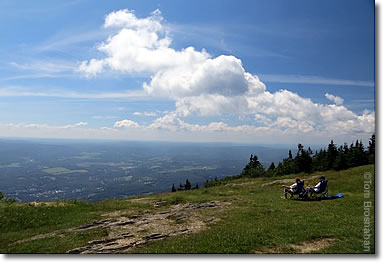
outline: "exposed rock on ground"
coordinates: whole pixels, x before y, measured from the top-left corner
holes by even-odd
[[[219,219],[203,211],[211,209],[221,208],[229,204],[224,202],[213,201],[204,203],[193,203],[173,205],[166,209],[153,214],[147,214],[139,216],[106,218],[102,220],[96,221],[71,229],[73,231],[87,230],[97,228],[108,228],[109,232],[109,236],[105,239],[90,241],[87,246],[77,248],[67,251],[67,253],[125,253],[129,252],[134,248],[152,241],[158,240],[183,234],[187,234],[199,232],[205,229],[209,223],[217,222]],[[160,203],[156,203],[154,207],[161,207],[167,204],[163,201]]]

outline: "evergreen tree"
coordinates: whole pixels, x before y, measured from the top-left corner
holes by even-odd
[[[346,156],[349,152],[349,148],[347,144],[348,143],[344,143],[343,147],[343,151]]]
[[[368,150],[368,154],[371,155],[375,155],[375,134],[373,134],[370,139],[369,141]]]
[[[275,166],[274,162],[272,162],[266,172],[266,176],[269,177],[275,176],[274,175],[275,172],[274,171],[276,167]]]
[[[373,134],[370,139],[368,147],[368,163],[371,164],[375,164],[375,134]]]
[[[334,168],[334,164],[338,154],[337,148],[332,139],[329,145],[328,144],[327,155],[327,165],[328,163],[327,170],[335,169]]]
[[[362,142],[362,139],[359,143],[358,152],[358,161],[357,165],[360,166],[360,165],[364,165],[368,164],[368,152],[366,151]]]
[[[309,153],[310,157],[313,153],[310,146],[309,148],[308,146],[308,148],[307,152]]]
[[[302,172],[307,173],[311,173],[312,169],[312,160],[311,156],[312,152],[310,148],[308,149],[310,150],[304,150],[304,148],[302,144],[298,144],[298,151],[296,156],[294,160],[295,168],[297,173]]]
[[[354,144],[352,143],[351,142],[348,153],[346,156],[347,166],[350,167],[355,167],[357,162]]]
[[[274,172],[276,176],[288,175],[289,174],[296,173],[296,168],[292,154],[291,150],[289,150],[288,153],[288,158],[284,159],[283,160],[283,161],[279,163],[275,171]]]
[[[175,185],[173,184],[171,192],[176,192],[177,191]]]
[[[284,175],[283,170],[283,162],[279,162],[277,167],[276,168],[273,172],[274,176],[282,176]]]
[[[185,188],[185,190],[191,190],[191,184],[188,179],[186,179]]]
[[[341,147],[338,150],[338,154],[336,159],[334,163],[334,169],[338,171],[338,170],[342,170],[347,169],[347,164],[345,151],[343,146],[339,146]]]
[[[258,177],[265,176],[265,170],[263,166],[259,161],[257,156],[255,155],[251,155],[250,160],[250,161],[245,167],[241,173],[240,177],[241,176],[250,177]]]
[[[274,175],[277,176],[281,176],[293,173],[295,173],[296,170],[294,161],[292,158],[291,150],[289,150],[289,157],[280,162],[273,172]]]
[[[312,165],[313,171],[323,171],[327,170],[328,166],[328,162],[327,151],[323,149],[319,149],[321,150],[315,154],[312,160]]]

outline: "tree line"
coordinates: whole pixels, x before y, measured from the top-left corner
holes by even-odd
[[[267,169],[261,163],[256,155],[251,154],[250,159],[248,163],[239,175],[230,176],[220,179],[207,180],[204,184],[205,188],[225,184],[233,180],[244,177],[274,177],[300,173],[307,173],[309,174],[318,171],[336,170],[337,171],[368,164],[375,164],[375,134],[373,134],[370,139],[366,148],[361,140],[356,140],[356,142],[349,145],[345,143],[342,145],[338,146],[331,140],[326,149],[321,149],[314,153],[309,146],[306,150],[303,145],[299,143],[297,146],[298,150],[294,157],[291,150],[288,151],[288,157],[279,162],[277,166],[276,166],[273,161]],[[190,183],[185,183],[189,186],[180,185],[178,190],[173,184],[172,192],[180,190],[190,190],[191,188]]]
[[[276,166],[273,161],[266,170],[255,155],[251,155],[249,163],[245,167],[239,176],[240,177],[267,177],[280,176],[297,173],[310,173],[318,171],[337,170],[342,170],[358,166],[375,163],[375,134],[372,134],[366,149],[362,141],[356,140],[356,142],[349,145],[345,143],[339,147],[331,140],[326,149],[321,149],[314,153],[309,146],[306,150],[302,144],[298,144],[298,150],[294,158],[290,149],[286,158]]]
[[[179,187],[177,189],[173,183],[171,191],[172,192],[187,190],[190,190],[199,189],[199,185],[197,183],[193,188],[192,185],[188,179],[187,178],[185,184],[180,183]]]

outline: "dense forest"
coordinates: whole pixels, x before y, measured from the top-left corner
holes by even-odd
[[[298,144],[298,150],[294,158],[290,149],[286,158],[276,166],[273,162],[267,169],[259,162],[257,155],[251,155],[249,162],[238,176],[228,177],[218,181],[217,179],[205,182],[205,187],[215,186],[223,183],[227,180],[237,179],[243,177],[273,177],[286,175],[290,174],[307,173],[309,174],[318,171],[337,170],[342,170],[358,166],[375,163],[375,134],[373,134],[369,140],[367,148],[366,149],[362,141],[356,140],[356,142],[349,145],[345,143],[339,147],[331,140],[326,149],[322,149],[314,153],[309,146],[306,150],[302,144]]]

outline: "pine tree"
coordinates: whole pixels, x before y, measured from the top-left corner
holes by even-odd
[[[175,185],[173,184],[171,192],[176,192],[177,191]]]
[[[358,150],[358,157],[359,161],[358,162],[358,166],[363,165],[369,164],[368,163],[368,152],[366,151],[365,150],[362,140],[360,140]]]
[[[309,150],[304,150],[304,146],[302,144],[298,144],[298,151],[296,156],[294,160],[295,168],[297,173],[298,172],[311,173],[312,169],[312,160],[311,156],[312,152],[310,147]]]
[[[338,170],[342,170],[347,169],[347,163],[346,158],[345,151],[343,146],[340,146],[338,150],[338,154],[336,159],[334,163],[334,169],[338,171]]]
[[[273,172],[274,176],[282,176],[284,175],[283,170],[283,162],[279,162],[276,168]]]
[[[313,171],[323,171],[327,170],[328,166],[328,162],[327,151],[323,149],[319,149],[321,150],[315,154],[312,160]]]
[[[266,176],[269,177],[271,177],[275,175],[275,171],[274,173],[276,167],[275,166],[274,162],[272,162],[266,172]]]
[[[375,134],[373,134],[370,139],[369,141],[368,150],[368,163],[371,164],[375,164]]]
[[[336,158],[338,154],[337,148],[332,139],[329,145],[328,144],[327,155],[327,160],[328,164],[327,169],[328,170],[334,169],[334,165]]]
[[[375,155],[375,134],[373,134],[370,139],[369,141],[368,150],[368,154],[371,155]]]
[[[352,143],[351,142],[348,153],[346,156],[347,166],[350,167],[355,167],[357,162],[355,150],[354,144]]]
[[[186,179],[185,188],[185,190],[191,190],[191,184],[188,179]]]
[[[347,144],[348,143],[344,143],[343,147],[343,151],[346,156],[349,152],[349,148]]]
[[[262,164],[259,161],[257,156],[255,155],[251,155],[250,160],[250,161],[245,167],[241,173],[240,176],[251,177],[260,177],[265,176],[266,173],[264,168]]]

